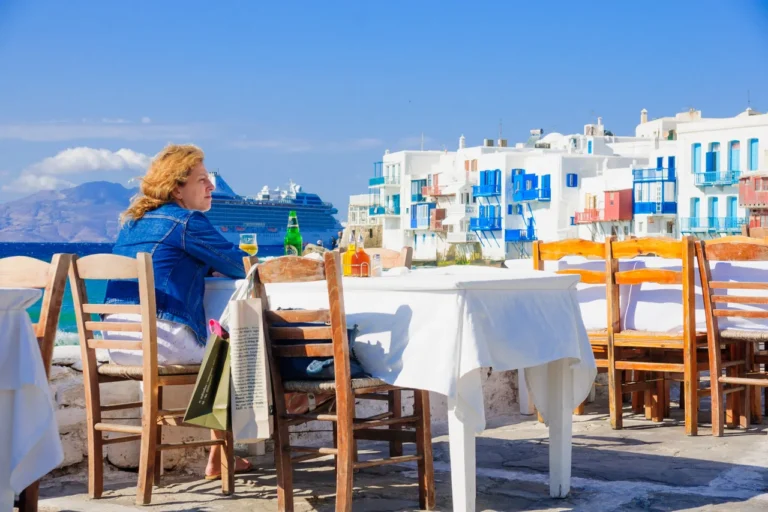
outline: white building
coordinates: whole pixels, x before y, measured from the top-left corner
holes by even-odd
[[[433,260],[453,247],[462,251],[480,248],[484,257],[496,260],[528,256],[532,240],[554,240],[575,237],[599,240],[610,234],[621,238],[631,235],[675,237],[690,233],[705,237],[739,232],[746,213],[738,207],[737,184],[739,173],[766,170],[766,142],[768,138],[768,116],[749,111],[728,119],[706,119],[696,110],[650,121],[644,109],[633,137],[616,136],[605,130],[601,120],[585,126],[583,134],[564,135],[532,129],[530,139],[510,147],[505,140],[484,140],[481,146],[466,147],[463,135],[456,151],[403,151],[385,154],[382,161],[375,164],[374,177],[370,179],[369,215],[383,226],[383,246],[394,249],[412,245],[415,259]]]

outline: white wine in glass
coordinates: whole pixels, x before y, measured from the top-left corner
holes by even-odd
[[[258,247],[257,238],[256,234],[240,234],[240,239],[239,248],[251,256],[257,255],[258,251]]]

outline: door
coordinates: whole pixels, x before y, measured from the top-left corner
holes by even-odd
[[[711,229],[720,227],[718,221],[719,220],[718,215],[718,197],[710,197],[708,201],[708,227]]]
[[[690,228],[698,228],[700,223],[699,224],[700,208],[700,198],[691,198],[691,205],[690,218],[689,220],[690,224]]]

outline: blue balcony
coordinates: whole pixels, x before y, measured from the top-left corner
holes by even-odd
[[[424,196],[420,193],[416,194],[412,194],[411,197],[411,202],[414,203],[422,203],[424,200]]]
[[[741,231],[743,225],[747,222],[747,218],[735,217],[708,217],[704,218],[692,217],[685,217],[680,219],[681,233],[701,233],[705,232],[714,233],[737,233]]]
[[[470,218],[470,230],[493,231],[501,229],[501,217],[481,217],[477,218]]]
[[[430,219],[428,218],[418,217],[420,218],[412,218],[410,225],[411,229],[430,229]]]
[[[501,193],[501,184],[493,184],[491,185],[478,185],[472,187],[472,192],[474,197],[490,197],[499,196]]]
[[[513,202],[539,201],[543,201],[546,202],[551,201],[551,188],[534,188],[527,190],[521,190],[513,193]]]
[[[400,181],[398,176],[380,176],[374,177],[369,179],[369,187],[376,187],[388,185],[399,185]]]
[[[657,168],[653,169],[633,169],[633,180],[636,182],[647,182],[670,181],[676,181],[676,168]]]
[[[739,171],[712,171],[710,172],[704,172],[694,173],[695,181],[695,185],[704,187],[711,186],[722,186],[737,185],[741,172]]]
[[[373,206],[369,208],[369,216],[384,215],[400,215],[400,206],[395,207]]]
[[[524,242],[533,241],[537,240],[536,233],[534,229],[529,228],[527,229],[509,229],[505,230],[504,237],[504,242]]]
[[[659,203],[655,202],[639,202],[635,201],[633,207],[633,214],[676,214],[677,212],[677,202],[663,202]]]

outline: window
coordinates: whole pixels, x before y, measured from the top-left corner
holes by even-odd
[[[471,171],[476,172],[477,170],[477,160],[475,159],[474,158],[471,162]]]
[[[674,230],[674,221],[667,221],[667,234],[673,234]]]
[[[609,192],[609,203],[612,207],[614,204],[614,197],[615,193],[613,192]]]
[[[509,204],[507,210],[507,214],[510,215],[512,214],[513,205],[511,204]]]
[[[642,221],[638,223],[638,232],[640,233],[644,232],[644,224]]]
[[[629,226],[626,226],[626,224],[623,228],[623,232],[624,236],[628,236],[629,234]]]
[[[754,138],[748,141],[748,157],[747,170],[753,171],[758,169],[758,139]]]
[[[570,173],[566,175],[566,186],[570,188],[576,188],[578,185],[578,175],[574,173]]]
[[[587,147],[587,152],[588,154],[592,154],[593,152],[593,141],[589,139]]]
[[[709,144],[709,151],[706,156],[706,172],[714,172],[719,171],[720,167],[720,142],[714,142]]]
[[[740,171],[740,142],[736,140],[729,142],[728,166],[728,170],[733,171]]]
[[[692,145],[692,173],[701,173],[701,143],[696,143]]]

